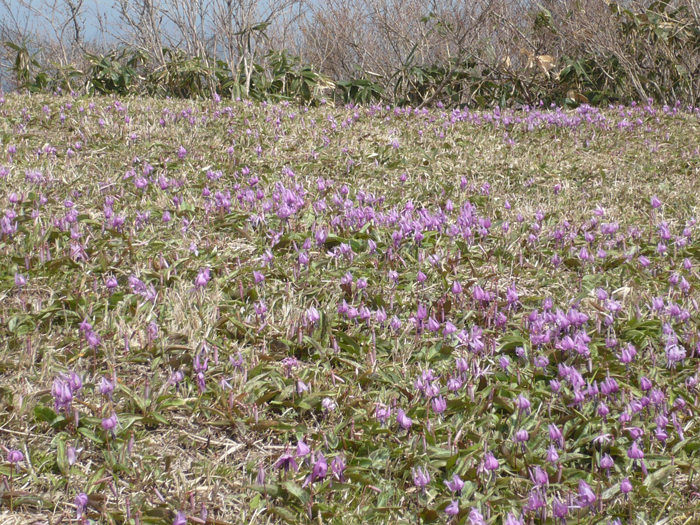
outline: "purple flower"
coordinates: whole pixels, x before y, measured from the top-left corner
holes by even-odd
[[[552,393],[557,394],[559,393],[561,386],[560,382],[556,379],[552,379],[550,382],[550,388],[552,392]]]
[[[328,465],[326,460],[323,454],[319,452],[311,473],[306,479],[303,485],[305,487],[310,484],[318,480],[324,479],[327,473],[328,469]]]
[[[566,523],[564,518],[568,515],[568,507],[566,503],[561,501],[555,497],[552,503],[552,513],[555,518],[560,518],[562,523]]]
[[[463,385],[463,381],[459,378],[457,377],[453,377],[449,379],[448,378],[447,385],[448,389],[452,392],[455,392],[461,389]]]
[[[634,460],[643,459],[644,457],[644,452],[640,449],[639,448],[636,441],[635,440],[629,450],[628,448],[627,454],[629,458]]]
[[[298,471],[299,467],[292,454],[286,452],[281,455],[275,465],[276,468],[280,469],[284,468],[285,472],[287,472],[293,467],[295,471]]]
[[[72,392],[75,393],[82,389],[83,385],[80,377],[76,372],[71,371],[66,377],[67,377],[68,384]]]
[[[101,341],[101,339],[99,335],[90,329],[85,335],[86,340],[88,344],[93,350],[97,348],[99,345]]]
[[[79,327],[80,331],[85,333],[89,331],[93,328],[89,321],[87,317],[85,317],[83,321],[80,323]]]
[[[181,511],[179,511],[176,516],[176,517],[173,522],[173,525],[186,525],[187,521],[187,519],[185,513]]]
[[[397,422],[399,425],[399,427],[405,430],[409,430],[412,425],[412,420],[404,413],[403,409],[399,408],[397,414]]]
[[[432,332],[436,332],[438,331],[440,326],[436,319],[435,318],[431,316],[429,319],[428,324],[428,329]]]
[[[523,525],[523,521],[522,517],[518,518],[512,513],[511,514],[510,512],[506,518],[504,525]]]
[[[475,507],[472,507],[469,514],[468,518],[471,525],[485,525],[486,523],[481,512]]]
[[[7,455],[7,461],[12,464],[16,464],[22,461],[23,461],[24,457],[22,452],[18,450],[10,450]]]
[[[458,475],[454,473],[452,480],[448,481],[444,481],[444,483],[451,492],[456,493],[460,493],[464,486],[464,483]]]
[[[69,466],[73,466],[76,463],[79,450],[76,450],[72,444],[69,444],[66,450],[67,458]]]
[[[519,301],[519,296],[516,290],[515,285],[513,285],[507,289],[506,296],[507,301],[509,306],[511,306],[515,304]]]
[[[633,488],[631,483],[628,477],[626,477],[621,481],[620,486],[620,492],[626,495],[630,493],[631,492]]]
[[[329,397],[325,397],[322,401],[322,408],[327,412],[332,412],[336,409],[337,405],[335,401]]]
[[[104,377],[102,377],[100,382],[99,389],[100,393],[105,396],[111,399],[114,388],[114,384],[108,380]]]
[[[433,411],[438,414],[442,414],[445,410],[447,405],[446,404],[446,400],[441,396],[432,399],[431,403]]]
[[[335,479],[342,483],[345,481],[344,476],[344,472],[346,468],[346,463],[344,457],[338,454],[331,463],[331,470]]]
[[[590,486],[583,480],[579,480],[578,491],[580,505],[584,508],[590,506],[595,502],[597,498],[595,494],[592,490]]]
[[[385,309],[381,306],[375,313],[375,318],[378,323],[383,324],[387,319],[387,315]]]
[[[515,403],[517,407],[520,415],[524,412],[529,414],[531,405],[530,401],[523,395],[521,393],[516,399]]]
[[[443,330],[443,335],[446,336],[450,335],[456,332],[457,332],[457,330],[456,326],[452,323],[448,321],[447,321]]]
[[[522,429],[518,431],[517,431],[514,436],[514,441],[517,443],[523,443],[529,440],[529,434],[527,430]]]
[[[171,383],[176,385],[181,382],[184,378],[184,373],[178,370],[171,375],[170,380]]]
[[[559,428],[554,424],[550,424],[548,428],[550,440],[556,443],[559,448],[563,448],[564,444],[563,434]]]
[[[257,315],[263,318],[265,318],[264,317],[268,310],[266,305],[262,300],[254,304],[254,309]]]
[[[487,452],[484,457],[483,462],[485,470],[490,471],[496,471],[499,467],[499,462],[491,452]]]
[[[628,427],[624,429],[630,433],[631,439],[636,440],[644,435],[644,430],[638,427]],[[628,422],[632,419],[626,411],[619,417],[627,416],[624,422]],[[639,403],[638,401],[633,403]],[[641,403],[640,406],[641,408]]]
[[[71,406],[73,398],[73,394],[67,381],[62,378],[55,378],[52,388],[52,394],[54,398],[56,412],[63,410],[69,410]]]
[[[19,273],[15,273],[14,280],[15,284],[18,288],[22,288],[23,287],[27,284],[27,280],[26,279],[23,275]]]
[[[620,362],[627,365],[627,364],[631,363],[636,355],[636,350],[633,345],[629,344],[624,348],[623,347],[621,351]]]
[[[539,490],[533,489],[529,495],[528,502],[525,508],[526,510],[535,511],[545,506],[546,502],[543,497]]]
[[[412,471],[414,483],[419,489],[423,490],[430,482],[430,476],[427,470],[420,467],[416,468],[414,467]]]
[[[116,278],[112,276],[108,278],[107,278],[105,282],[105,285],[110,292],[111,294],[118,286],[118,282]]]
[[[209,268],[202,268],[199,272],[195,279],[194,285],[196,289],[201,289],[206,286],[210,279],[210,272]]]
[[[295,457],[298,458],[303,458],[310,454],[311,451],[307,444],[305,443],[303,439],[299,441],[296,450]]]
[[[532,468],[531,467],[530,476],[536,488],[537,487],[544,486],[549,484],[549,478],[547,472],[539,466],[536,466]]]
[[[680,346],[676,344],[668,344],[665,350],[667,361],[667,368],[676,369],[677,363],[683,361],[686,357],[686,350]]]
[[[307,326],[311,325],[312,326],[316,324],[320,319],[320,315],[318,311],[315,307],[311,307],[306,310],[304,317],[304,321]]]
[[[77,519],[81,519],[82,515],[86,511],[88,503],[88,495],[84,493],[80,493],[75,497],[74,503],[76,507]]]
[[[196,373],[196,377],[200,394],[206,390],[206,384],[205,373],[208,369],[208,362],[209,360],[207,356],[202,363],[201,356],[203,353],[206,357],[207,346],[203,346],[202,350],[195,355],[193,366],[194,372]]]
[[[609,454],[604,454],[600,461],[600,468],[607,470],[611,469],[614,465],[614,461],[613,460],[610,456]]]
[[[445,512],[447,515],[452,517],[458,515],[460,510],[459,507],[459,503],[457,500],[453,500],[445,509]]]
[[[158,337],[158,326],[155,321],[153,321],[148,325],[147,330],[148,336],[150,341],[155,341]]]
[[[507,370],[510,364],[510,359],[506,356],[504,355],[499,358],[499,365],[503,370]]]
[[[319,246],[323,245],[326,241],[328,233],[324,229],[320,229],[315,232],[314,236],[318,246]]]
[[[116,413],[113,412],[109,418],[103,419],[101,424],[103,429],[106,431],[110,431],[113,435],[118,422]]]
[[[377,405],[375,409],[375,417],[383,428],[391,414],[391,410],[389,408]]]
[[[653,209],[658,209],[662,204],[660,200],[657,196],[652,196],[651,199],[651,205]]]

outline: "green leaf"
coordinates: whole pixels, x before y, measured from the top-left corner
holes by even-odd
[[[675,465],[668,465],[651,474],[644,479],[643,485],[649,489],[650,491],[656,487],[661,481],[671,477],[671,474],[675,471],[676,467]]]
[[[276,506],[271,508],[271,513],[275,514],[287,522],[291,524],[295,524],[299,523],[298,519],[298,515],[294,514],[288,508]]]
[[[296,498],[303,504],[306,504],[309,500],[309,496],[308,492],[295,483],[290,481],[285,482],[281,483],[281,487]]]
[[[85,427],[80,427],[77,431],[88,439],[100,445],[104,444],[104,440],[97,435],[91,430]]]
[[[46,422],[51,423],[55,420],[57,415],[51,408],[41,405],[37,405],[34,409],[34,413],[37,420]]]
[[[273,484],[267,484],[263,485],[259,485],[255,484],[249,486],[250,489],[255,491],[261,494],[266,495],[273,497],[277,497],[280,489],[279,485],[272,483]]]
[[[105,466],[101,466],[96,470],[92,473],[86,485],[85,492],[89,494],[94,490],[99,480],[104,478]]]
[[[68,462],[66,448],[66,443],[61,438],[57,442],[57,464],[59,468],[63,475],[68,475],[70,466]]]

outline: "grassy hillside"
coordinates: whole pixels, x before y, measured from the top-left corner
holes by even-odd
[[[698,356],[700,109],[649,106],[478,112],[379,107],[322,107],[145,99],[79,99],[6,95],[0,107],[0,439],[0,521],[65,523],[76,518],[103,523],[420,523],[694,523],[697,519],[699,452]]]

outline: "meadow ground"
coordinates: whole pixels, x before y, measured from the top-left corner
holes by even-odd
[[[480,111],[375,107],[300,107],[290,104],[6,95],[0,105],[0,522],[5,523],[276,523],[625,523],[697,523],[699,490],[699,280],[700,110],[675,106]]]

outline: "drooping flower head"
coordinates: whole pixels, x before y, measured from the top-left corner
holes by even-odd
[[[7,461],[12,464],[15,465],[23,461],[24,457],[23,453],[21,451],[17,450],[10,450],[7,454]]]
[[[209,268],[202,268],[199,272],[195,279],[194,286],[195,284],[195,289],[201,289],[205,287],[209,281],[211,277],[210,276],[210,272]]]
[[[288,452],[283,453],[280,457],[274,466],[278,469],[284,469],[287,473],[292,467],[296,471],[298,471],[299,467],[293,455]]]
[[[495,457],[492,452],[487,452],[485,455],[483,461],[485,471],[496,471],[499,467],[499,462]]]
[[[399,408],[397,414],[397,421],[401,429],[408,430],[411,428],[413,421],[408,417],[403,410]]]
[[[100,382],[99,389],[100,393],[104,396],[109,397],[107,398],[112,399],[112,395],[114,388],[114,384],[110,381],[104,377],[102,377]]]
[[[414,467],[412,471],[413,475],[413,479],[415,486],[422,490],[430,483],[430,476],[427,470],[420,467]]]
[[[444,483],[451,492],[456,493],[460,493],[464,486],[464,483],[460,477],[456,474],[454,474],[452,479],[448,481],[444,481]]]
[[[585,508],[591,506],[595,502],[597,498],[595,494],[589,485],[585,481],[581,479],[578,486],[578,500],[580,505]]]
[[[320,452],[319,452],[311,473],[306,479],[303,485],[305,487],[314,482],[318,480],[324,479],[327,474],[328,470],[328,465],[325,456]]]
[[[445,512],[448,516],[452,517],[458,515],[460,510],[459,508],[459,504],[458,500],[454,500],[445,508]]]
[[[115,429],[117,425],[118,421],[116,413],[113,412],[109,418],[103,419],[101,425],[103,429],[109,432],[113,435],[115,434]]]
[[[74,501],[76,508],[77,519],[81,519],[87,508],[88,503],[89,499],[88,500],[88,495],[84,493],[79,493],[76,497]]]
[[[345,459],[343,455],[337,455],[331,463],[331,470],[335,479],[343,484],[345,480],[344,476],[344,472],[346,468],[346,464]]]

